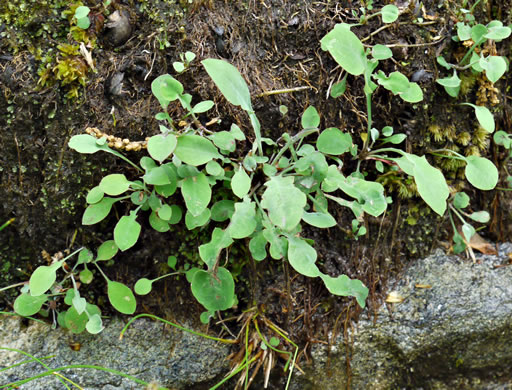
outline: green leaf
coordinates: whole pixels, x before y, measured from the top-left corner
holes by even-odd
[[[37,296],[33,296],[26,293],[24,293],[17,297],[14,303],[14,309],[16,313],[22,316],[31,316],[37,313],[41,310],[42,305],[46,302],[47,298],[45,294]]]
[[[74,15],[76,19],[79,19],[87,17],[90,11],[89,7],[84,6],[80,6],[76,8],[75,13]]]
[[[466,157],[467,164],[465,170],[465,175],[469,182],[475,187],[481,190],[493,190],[497,183],[499,174],[496,166],[489,160],[485,158],[476,156],[470,156]]]
[[[96,261],[106,260],[110,260],[112,258],[117,254],[118,250],[118,248],[114,240],[109,240],[104,242],[103,242],[100,246],[97,251],[97,254]]]
[[[343,23],[336,25],[330,32],[321,39],[321,49],[329,52],[340,66],[350,74],[357,76],[363,74],[367,66],[367,60],[364,48],[360,40],[350,29],[350,25]]]
[[[446,209],[446,200],[449,195],[449,190],[444,177],[441,171],[431,166],[426,159],[425,156],[420,157],[412,154],[404,153],[404,157],[395,160],[398,164],[406,173],[411,174],[407,171],[411,168],[406,165],[412,164],[412,175],[414,178],[419,193],[423,200],[438,214],[442,216]]]
[[[318,137],[316,146],[319,151],[326,154],[339,155],[349,151],[352,145],[352,139],[349,133],[344,133],[340,130],[336,128],[326,128]]]
[[[498,42],[507,38],[510,36],[512,31],[510,27],[503,26],[499,26],[489,27],[489,25],[488,24],[489,29],[487,34],[485,34],[485,38],[494,40]]]
[[[88,206],[85,211],[82,218],[82,225],[92,225],[97,223],[104,219],[109,213],[111,209],[113,204],[117,201],[117,199],[105,197],[99,202]]]
[[[185,54],[185,58],[188,63],[192,62],[196,57],[196,54],[192,52],[188,51],[186,51]]]
[[[456,24],[457,28],[457,35],[460,40],[461,41],[465,41],[471,39],[471,27],[467,25],[462,22],[459,22]]]
[[[126,178],[124,174],[111,174],[104,177],[101,181],[99,185],[100,188],[105,194],[113,196],[119,195],[123,193],[128,190],[130,186],[130,182]]]
[[[490,218],[490,216],[488,212],[484,211],[478,211],[480,212],[475,212],[469,215],[469,218],[477,222],[484,223],[485,223],[489,222]]]
[[[39,296],[44,294],[54,283],[56,279],[56,271],[60,266],[60,262],[56,265],[48,266],[39,266],[32,274],[29,281],[30,291],[31,296]]]
[[[85,312],[86,306],[86,302],[85,298],[80,297],[79,291],[77,289],[75,292],[75,295],[72,300],[72,305],[76,310],[78,314],[81,314]]]
[[[313,106],[309,106],[304,112],[301,119],[301,123],[303,128],[305,129],[318,128],[318,127],[320,123],[320,117],[315,107]]]
[[[343,95],[345,93],[346,89],[346,77],[347,79],[346,75],[340,82],[334,84],[331,89],[330,94],[330,95],[332,98],[336,98]]]
[[[315,263],[317,258],[317,253],[314,248],[309,245],[306,241],[298,237],[292,236],[288,238],[288,260],[291,266],[300,274],[310,277],[315,277],[320,276],[321,273]]]
[[[70,307],[66,312],[64,319],[65,320],[66,328],[70,330],[73,333],[77,334],[82,333],[86,329],[86,325],[88,320],[87,312],[78,313],[74,307]]]
[[[171,180],[168,173],[167,169],[162,166],[158,166],[151,169],[143,176],[143,179],[146,184],[157,185],[166,185],[171,184]]]
[[[380,85],[389,90],[394,94],[405,93],[409,88],[410,83],[406,76],[401,73],[396,71],[391,73],[389,76],[386,76],[384,72],[380,71],[375,75],[373,76],[377,81]]]
[[[206,59],[201,62],[209,75],[227,100],[234,105],[239,106],[246,111],[253,111],[248,87],[245,81],[240,74],[237,68],[225,61],[216,59]]]
[[[254,231],[256,227],[257,223],[256,219],[255,204],[254,202],[241,202],[234,204],[235,211],[232,217],[228,228],[229,234],[232,238],[239,239],[247,237],[251,235]]]
[[[208,137],[213,141],[213,142],[216,146],[222,150],[227,150],[225,151],[233,152],[236,148],[235,137],[229,132],[225,131],[221,131],[213,134]]]
[[[449,63],[447,62],[443,56],[438,56],[437,58],[436,56],[436,61],[442,66],[446,69],[449,70],[451,69],[451,67]]]
[[[471,239],[476,232],[473,226],[465,222],[462,226],[462,228],[461,229],[465,239],[469,243]]]
[[[336,225],[336,220],[329,213],[313,212],[309,213],[305,212],[302,217],[305,222],[313,226],[320,228],[328,228]]]
[[[136,300],[130,288],[123,284],[119,282],[109,280],[107,283],[107,292],[109,300],[112,305],[115,309],[121,313],[130,315],[134,313],[136,309]]]
[[[171,155],[174,151],[177,145],[177,139],[175,135],[169,133],[168,135],[163,134],[159,134],[151,137],[148,141],[147,146],[148,152],[153,159],[158,161],[161,163]]]
[[[104,193],[99,186],[97,186],[90,189],[86,198],[87,203],[90,204],[98,203],[103,198],[104,194]]]
[[[79,134],[81,135],[76,135],[72,137],[68,143],[68,146],[78,152],[84,154],[93,154],[99,151],[105,149],[97,144],[97,138],[88,134]]]
[[[471,39],[478,45],[484,42],[485,40],[485,36],[489,31],[486,26],[485,26],[481,24],[477,24],[471,27]]]
[[[457,74],[455,70],[454,69],[454,73],[452,77],[440,79],[436,80],[437,83],[445,87],[446,92],[451,96],[453,97],[457,97],[459,92],[460,88],[461,81]]]
[[[375,59],[380,60],[384,60],[392,57],[393,55],[391,49],[384,45],[378,44],[372,47],[372,55]]]
[[[227,229],[223,230],[217,227],[213,230],[210,242],[206,244],[199,246],[199,254],[204,263],[208,266],[209,269],[213,269],[216,263],[220,253],[222,249],[229,247],[233,242],[232,238],[231,238]]]
[[[190,230],[203,226],[209,221],[211,213],[209,209],[207,208],[205,209],[204,209],[202,213],[197,216],[193,216],[190,212],[191,211],[187,211],[185,217],[185,223],[186,227]]]
[[[170,230],[170,227],[168,221],[166,220],[161,219],[155,211],[152,211],[152,212],[149,217],[149,222],[151,227],[155,230],[162,233],[162,232],[166,232]]]
[[[212,190],[204,173],[200,173],[199,175],[191,177],[185,178],[182,183],[181,190],[184,199],[188,210],[193,216],[199,216],[207,207],[211,199]]]
[[[174,153],[184,163],[194,166],[198,166],[206,163],[216,158],[220,158],[221,157],[216,148],[208,139],[197,135],[183,135],[178,138],[177,146]]]
[[[85,269],[80,272],[79,277],[80,281],[85,284],[89,284],[92,282],[93,278],[93,274],[89,269]]]
[[[93,259],[93,254],[89,249],[85,248],[83,248],[79,253],[77,262],[77,266],[79,264],[85,264],[91,262]],[[54,266],[56,265],[51,265]]]
[[[118,248],[122,251],[124,251],[132,247],[137,241],[140,234],[141,229],[141,225],[136,221],[136,214],[132,211],[129,216],[124,216],[119,220],[114,229],[114,240]]]
[[[264,236],[262,230],[252,237],[249,243],[249,249],[254,260],[259,261],[264,260],[267,256],[266,247],[267,241]]]
[[[475,111],[476,116],[480,126],[488,132],[493,133],[495,129],[495,124],[493,115],[487,107],[481,106],[477,106],[473,104],[469,103],[462,103],[462,105],[467,105],[472,107]]]
[[[278,338],[276,337],[271,337],[269,341],[269,344],[274,347],[277,347],[278,346],[280,342]]]
[[[85,18],[77,18],[77,26],[82,29],[85,30],[89,28],[90,26],[90,19],[87,17],[83,17]]]
[[[152,82],[151,87],[153,93],[165,111],[170,102],[176,100],[183,92],[183,85],[177,80],[168,74],[165,74],[158,77]]]
[[[222,222],[228,219],[230,219],[234,212],[234,201],[225,199],[217,202],[212,206],[211,211],[211,220],[218,222]]]
[[[180,222],[183,213],[181,208],[177,205],[171,205],[172,213],[171,217],[168,222],[169,222],[170,225],[176,224]]]
[[[275,176],[265,183],[266,189],[262,196],[261,207],[268,210],[270,220],[277,226],[286,231],[291,231],[299,224],[303,214],[306,203],[306,195],[294,186],[292,177]]]
[[[234,123],[232,123],[230,128],[230,132],[234,137],[236,140],[240,141],[244,141],[246,138],[244,134],[240,128]]]
[[[479,64],[486,72],[486,77],[493,83],[500,79],[506,71],[507,67],[507,64],[504,58],[500,56],[488,56],[490,57],[480,59]]]
[[[205,101],[200,102],[193,107],[192,112],[196,114],[203,113],[209,110],[214,106],[214,102],[209,100]]]
[[[151,292],[152,288],[152,285],[153,281],[146,278],[141,278],[136,282],[134,286],[134,290],[137,295],[146,295]]]
[[[465,208],[469,205],[470,199],[468,195],[464,192],[457,192],[454,197],[453,203],[454,207],[461,209]]]
[[[172,209],[170,205],[166,204],[164,204],[157,212],[159,218],[163,220],[167,221],[171,218],[172,214]]]
[[[393,144],[399,144],[405,140],[407,136],[405,134],[399,133],[401,134],[395,134],[389,137],[385,137],[382,139],[383,143],[389,142]]]
[[[211,176],[220,176],[218,177],[224,176],[224,170],[220,164],[215,161],[212,160],[206,164],[206,172]]]
[[[398,17],[399,15],[399,11],[397,7],[394,5],[390,4],[385,6],[381,9],[382,19],[384,23],[391,23],[395,21]]]
[[[330,293],[335,295],[342,296],[354,296],[361,308],[365,308],[365,302],[369,292],[368,288],[359,280],[355,279],[351,279],[345,275],[341,275],[335,278],[328,275],[321,274],[320,276]]]
[[[251,179],[244,170],[242,166],[239,166],[239,169],[235,173],[232,178],[231,183],[231,187],[233,192],[237,197],[242,198],[248,194],[251,186]]]
[[[345,178],[340,174],[337,178],[330,178],[336,183],[337,187],[350,196],[356,199],[362,208],[363,211],[371,215],[376,217],[382,214],[387,209],[387,202],[384,193],[384,188],[380,183],[368,181],[352,176]],[[345,206],[352,208],[354,206],[346,203]]]
[[[176,72],[179,73],[183,72],[185,69],[185,67],[183,63],[184,62],[176,61],[172,63],[172,65]]]
[[[97,334],[101,332],[104,328],[102,324],[101,316],[99,314],[95,314],[91,316],[90,316],[86,325],[86,330],[91,334]]]
[[[423,99],[423,93],[420,87],[417,83],[413,82],[409,83],[409,88],[404,92],[399,94],[399,95],[404,101],[412,103],[416,103],[422,101]]]
[[[263,231],[263,235],[264,237],[270,245],[270,249],[269,252],[271,257],[276,260],[283,258],[286,252],[287,248],[287,240],[283,237],[279,236],[274,228],[265,228]]]
[[[169,256],[168,257],[167,264],[171,269],[176,270],[176,266],[177,260],[176,256],[171,256],[173,255]]]
[[[191,285],[192,292],[194,296],[207,310],[212,311],[225,310],[231,308],[235,302],[234,285],[233,277],[229,271],[223,267],[219,267],[216,274],[201,270],[196,271],[193,277]]]
[[[495,133],[493,137],[494,141],[496,144],[504,146],[506,149],[510,149],[512,144],[512,142],[511,138],[508,133],[502,130],[500,130]]]

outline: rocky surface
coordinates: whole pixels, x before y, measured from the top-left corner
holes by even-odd
[[[171,389],[201,389],[200,383],[211,380],[227,369],[228,348],[224,345],[148,320],[140,319],[134,322],[125,333],[123,339],[119,341],[119,334],[125,323],[118,319],[107,322],[105,329],[98,335],[83,334],[75,335],[63,329],[52,329],[49,325],[33,322],[26,327],[18,317],[3,317],[0,321],[0,347],[22,350],[40,358],[47,356],[54,356],[42,361],[51,368],[82,364],[100,366],[117,370],[135,377],[146,382],[154,382]],[[86,390],[140,389],[144,386],[122,377],[102,371],[93,369],[78,368],[59,372]],[[31,377],[46,371],[39,363],[29,363],[0,372],[0,384],[5,384]],[[64,386],[53,374],[22,385],[19,389],[42,390],[63,390]],[[13,351],[0,350],[0,367],[7,367],[17,362],[29,360],[27,357]],[[79,350],[75,350],[71,347],[79,346]]]
[[[329,354],[327,348],[318,346],[313,349],[314,365],[306,369],[306,375],[302,376],[296,371],[292,388],[296,390],[319,389],[326,390],[346,388],[349,383],[352,389],[512,389],[510,365],[512,358],[512,267],[508,265],[512,244],[501,244],[498,255],[479,255],[476,264],[459,256],[447,256],[440,249],[427,258],[414,262],[403,274],[393,289],[394,298],[403,301],[381,307],[376,322],[364,319],[355,325],[348,339],[349,351],[342,336],[338,336]],[[119,334],[124,324],[121,320],[111,320],[101,334],[95,336],[86,334],[75,335],[63,330],[52,330],[50,326],[34,323],[24,326],[20,318],[4,317],[0,327],[0,346],[20,349],[39,357],[56,355],[43,361],[52,368],[75,364],[87,364],[103,366],[121,371],[148,382],[153,381],[170,388],[208,388],[205,382],[215,378],[219,380],[227,371],[226,357],[230,351],[227,346],[176,330],[148,320],[138,320],[128,329],[123,340],[119,342]],[[85,369],[74,369],[62,373],[88,390],[142,388],[130,380],[100,371]],[[0,374],[0,383],[6,383],[32,376],[45,371],[39,364],[30,363],[10,369]],[[54,376],[49,376],[23,385],[22,389],[59,389],[63,387]],[[27,358],[17,353],[2,351],[0,355],[0,365],[6,367]],[[346,353],[351,356],[351,374],[347,375]],[[80,351],[75,351],[69,346],[73,343],[81,343]],[[230,389],[234,383],[233,379],[222,388]]]
[[[361,320],[349,337],[351,375],[347,377],[346,344],[342,336],[337,338],[337,347],[332,348],[329,358],[326,348],[316,347],[314,351],[315,366],[305,377],[297,378],[295,389],[322,389],[326,390],[345,388],[349,380],[353,389],[512,389],[512,376],[510,366],[512,358],[512,266],[508,267],[512,244],[501,244],[498,256],[486,255],[477,256],[477,264],[456,256],[446,256],[440,249],[427,258],[415,262],[407,269],[394,289],[395,297],[404,299],[402,303],[396,303],[381,307],[376,322]]]

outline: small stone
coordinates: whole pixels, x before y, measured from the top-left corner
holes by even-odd
[[[113,46],[120,46],[126,42],[130,37],[132,32],[132,28],[127,12],[117,10],[112,14],[108,17],[109,21],[106,26],[109,30],[107,33],[107,38]]]
[[[123,81],[124,77],[124,73],[120,72],[116,72],[108,81],[108,93],[115,96],[120,96],[122,93]]]

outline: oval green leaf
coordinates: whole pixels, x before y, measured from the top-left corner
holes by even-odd
[[[126,314],[133,314],[136,309],[136,300],[130,288],[123,284],[119,282],[113,281],[107,281],[108,286],[107,291],[109,300],[113,307],[121,313]]]
[[[141,229],[141,225],[135,220],[136,216],[135,214],[128,216],[124,216],[119,220],[114,229],[114,240],[118,248],[122,251],[124,251],[132,247],[137,241],[140,234]]]
[[[226,269],[222,267],[218,267],[216,275],[203,270],[198,270],[193,277],[191,286],[192,292],[195,297],[207,310],[211,311],[226,310],[233,306],[235,301],[234,286],[234,281],[230,272]]]
[[[14,303],[14,309],[16,313],[22,316],[31,316],[39,312],[42,306],[47,300],[47,295],[32,296],[26,293],[24,293],[17,297]]]
[[[204,173],[200,173],[199,175],[185,178],[182,183],[181,190],[184,199],[188,210],[193,216],[199,216],[207,207],[211,199],[211,194],[212,194],[210,185]]]
[[[251,178],[247,174],[242,166],[239,166],[239,168],[233,176],[231,182],[231,187],[233,192],[237,197],[242,198],[247,195],[250,189],[251,185]]]
[[[467,163],[465,171],[465,175],[469,182],[475,187],[481,190],[490,190],[494,189],[498,181],[498,171],[495,165],[489,160],[485,158],[477,156],[469,156],[465,158]]]
[[[130,183],[126,178],[124,174],[111,174],[104,177],[100,182],[99,187],[104,193],[108,195],[115,196],[119,195],[123,193],[129,189]]]
[[[184,135],[179,137],[178,136],[177,146],[174,153],[182,162],[195,166],[205,164],[213,159],[221,157],[216,147],[207,139],[203,137],[195,135]]]
[[[177,139],[175,135],[171,134],[163,135],[165,134],[160,134],[151,137],[148,141],[147,148],[149,153],[151,157],[161,163],[171,155],[174,151],[177,145]]]
[[[117,200],[113,198],[106,197],[97,203],[89,205],[86,209],[83,215],[82,220],[82,225],[92,225],[97,223],[104,219],[109,213],[113,205]]]
[[[349,133],[344,133],[340,130],[336,128],[326,128],[319,136],[317,142],[317,149],[321,152],[326,154],[339,155],[349,151],[352,145],[352,139]]]

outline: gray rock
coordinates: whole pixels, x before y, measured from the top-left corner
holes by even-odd
[[[125,11],[121,11],[117,10],[108,17],[109,22],[105,25],[109,29],[107,32],[107,38],[110,43],[115,47],[123,45],[130,37],[132,33],[132,27],[130,23],[129,14]]]
[[[137,320],[129,328],[120,342],[119,335],[125,323],[118,319],[108,321],[104,330],[98,336],[85,333],[75,335],[63,329],[52,329],[49,325],[38,323],[31,323],[26,328],[18,317],[3,317],[0,321],[0,346],[19,349],[40,358],[51,355],[55,357],[42,360],[51,368],[80,364],[95,365],[117,370],[135,377],[146,382],[155,382],[168,388],[177,389],[210,380],[227,370],[228,365],[225,359],[229,353],[228,346],[171,328],[166,328],[160,323],[144,319]],[[87,390],[141,389],[143,386],[120,376],[93,369],[78,368],[59,372]],[[0,372],[0,385],[31,377],[47,370],[37,363],[28,363]],[[52,374],[20,386],[19,389],[42,390],[59,390],[66,387]],[[15,352],[0,350],[0,369],[28,359],[27,357]],[[79,351],[75,351],[70,347],[70,343],[80,343],[81,347]]]
[[[499,247],[499,256],[482,255],[477,258],[478,264],[453,256],[447,256],[439,250],[429,257],[413,262],[393,290],[405,300],[401,303],[381,307],[375,324],[368,320],[361,320],[350,335],[352,359],[350,381],[353,389],[512,389],[512,266],[494,267],[508,262],[508,253],[512,252],[512,244],[504,244]],[[331,351],[329,360],[326,348],[318,346],[313,351],[315,366],[311,368],[305,377],[295,378],[294,389],[321,389],[325,390],[345,388],[349,380],[346,368],[346,349],[343,337],[338,337],[336,345]],[[419,288],[415,285],[430,285],[432,288]]]

